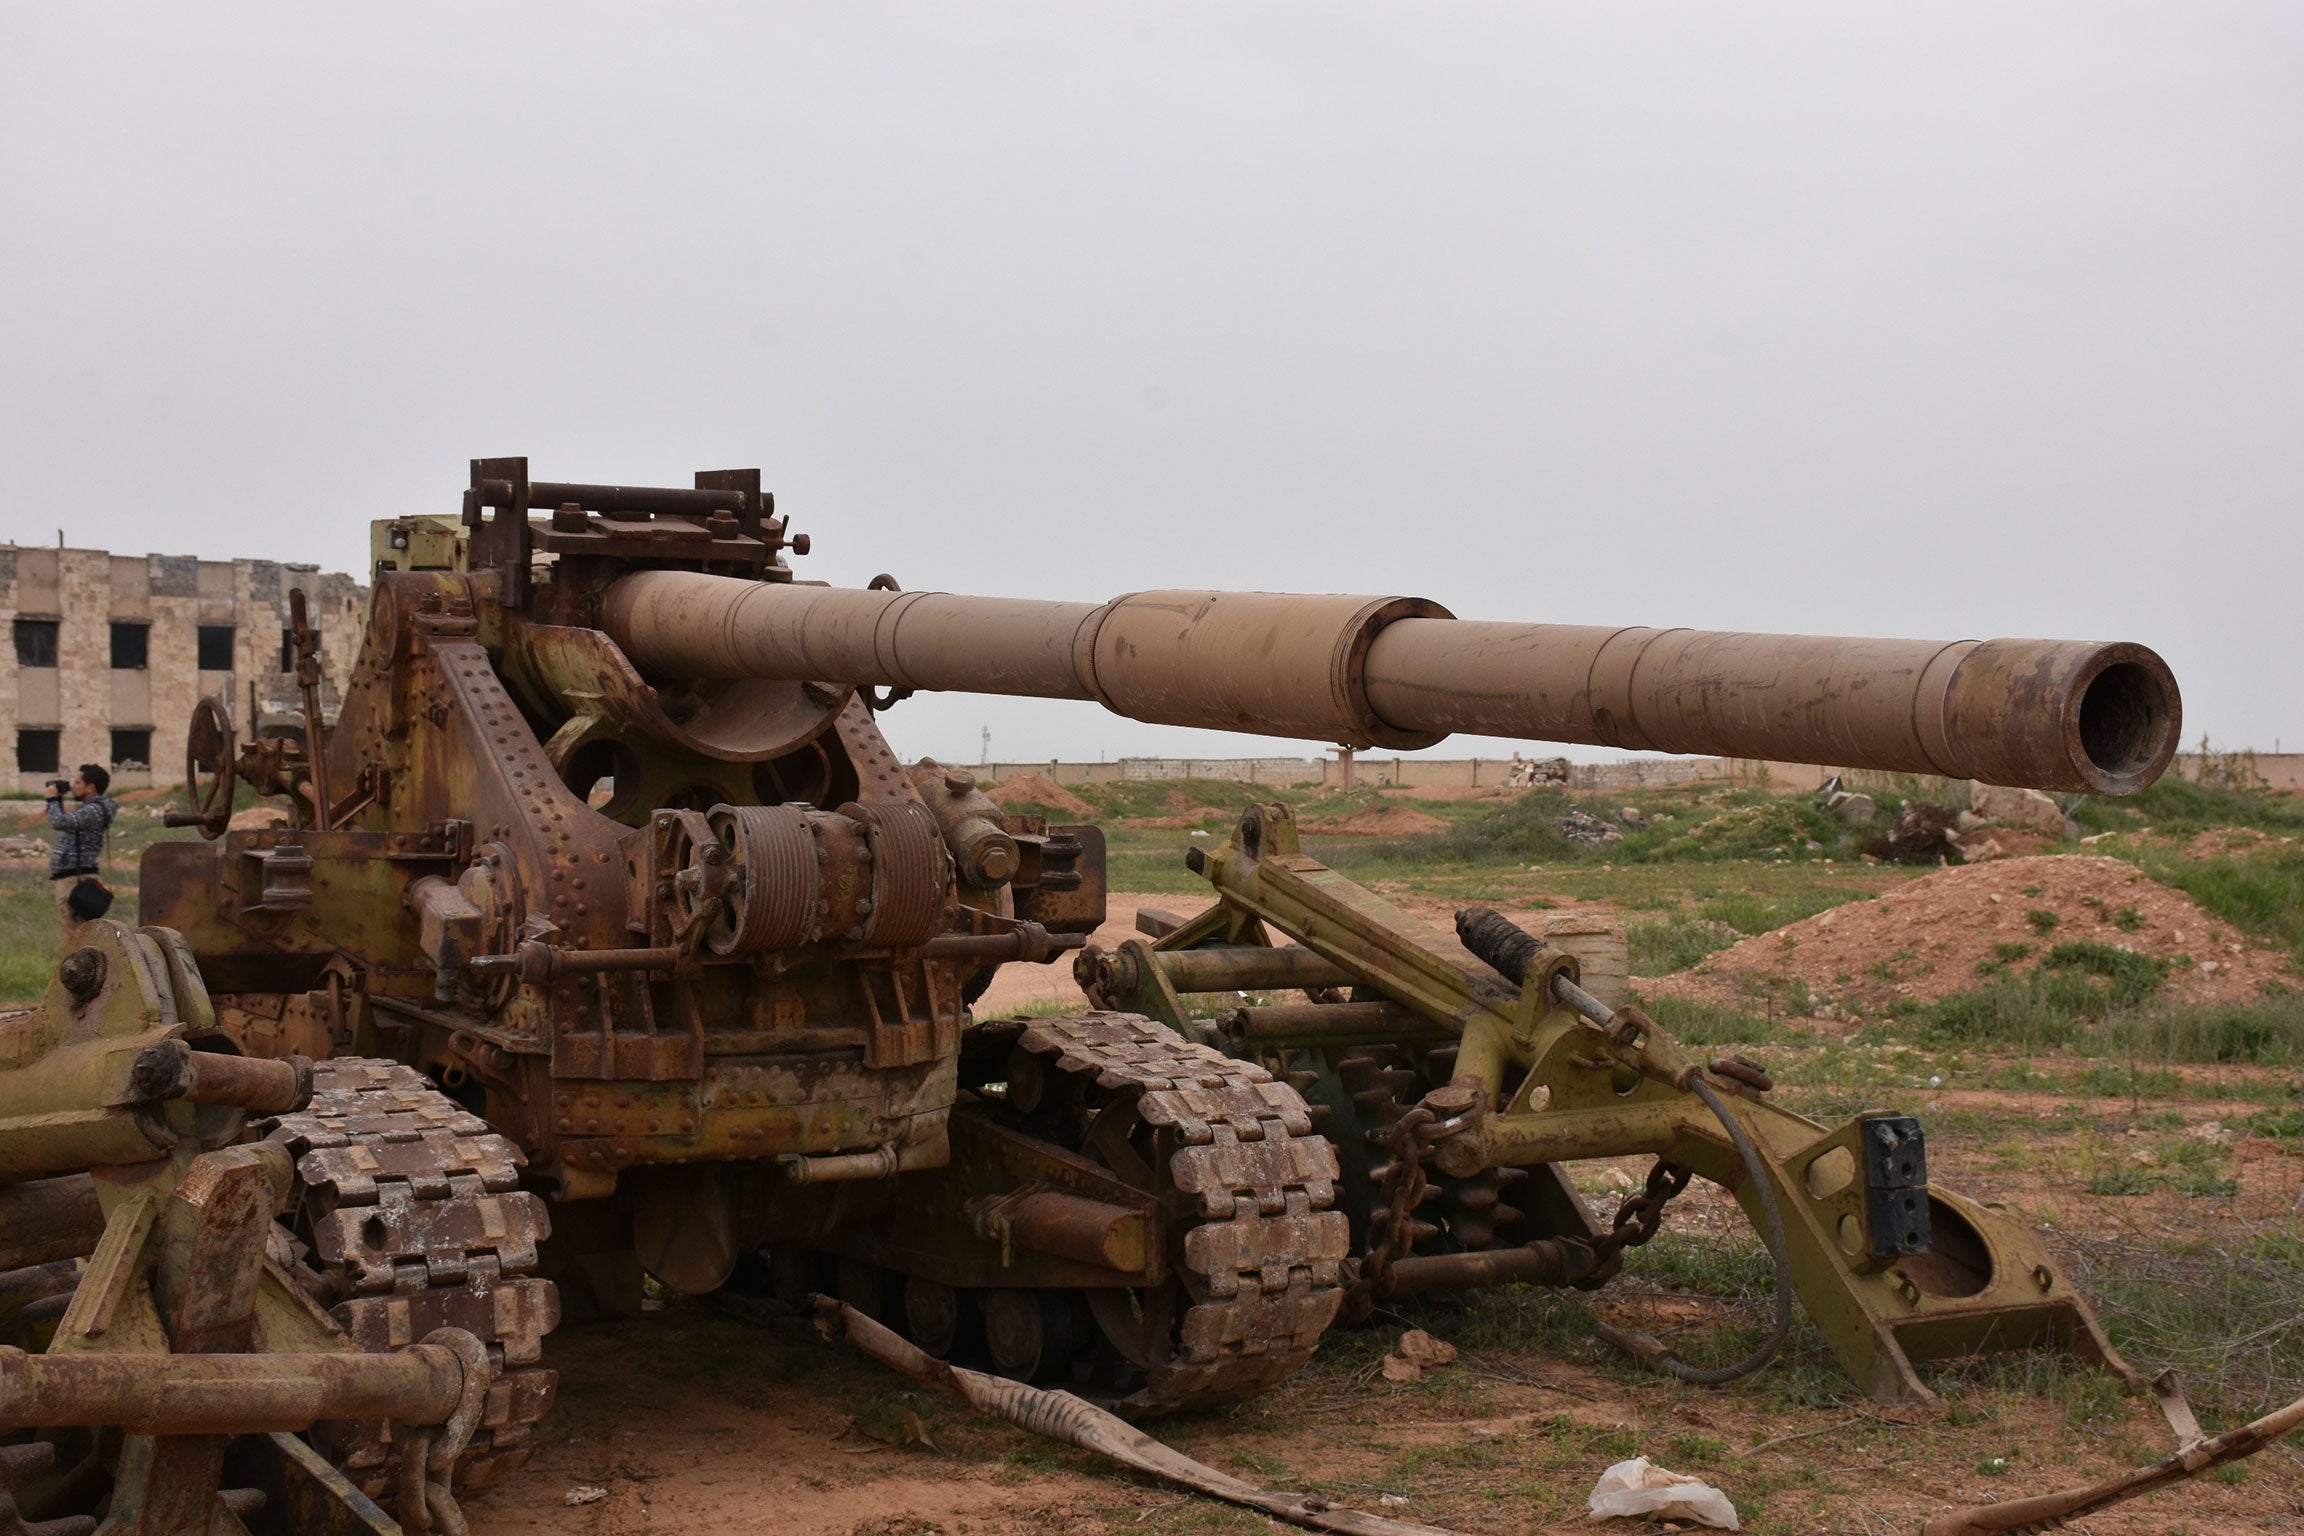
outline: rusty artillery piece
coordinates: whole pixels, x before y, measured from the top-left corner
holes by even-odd
[[[376,1057],[404,1064],[519,1150],[558,1232],[542,1266],[575,1309],[628,1300],[639,1269],[678,1292],[711,1292],[764,1249],[792,1288],[821,1282],[928,1348],[1142,1413],[1232,1402],[1287,1377],[1385,1263],[1338,1196],[1339,1142],[1321,1134],[1288,1060],[1193,1039],[1187,1015],[1097,974],[1104,1007],[1057,1019],[975,1019],[970,1008],[999,965],[1077,951],[1105,914],[1101,835],[1002,813],[965,774],[895,757],[875,712],[923,687],[1095,699],[1134,718],[1412,750],[1456,730],[1961,774],[2010,783],[2118,794],[2151,782],[2178,740],[2178,697],[2165,665],[2141,646],[2027,641],[1939,644],[1467,623],[1420,599],[1157,591],[1094,606],[801,584],[785,556],[807,552],[751,471],[706,473],[682,489],[533,482],[522,459],[475,461],[460,526],[405,519],[381,536],[370,625],[334,727],[239,744],[222,703],[205,704],[187,767],[207,841],[155,845],[141,871],[145,915],[181,932],[214,994],[218,1026],[250,1056]],[[1517,1088],[1546,1070],[1558,1013],[1416,940],[1409,965],[1456,972],[1457,1002],[1411,992],[1319,944],[1269,949],[1260,912],[1226,888],[1223,925],[1169,943],[1159,967],[1321,963],[1367,990],[1316,1026],[1459,1040],[1456,1070],[1429,1084],[1434,1167],[1544,1167],[1594,1151],[1570,1139],[1512,1140]],[[473,1236],[444,1260],[429,1247],[448,1223],[341,1224],[333,1250],[347,1297],[382,1275],[448,1316],[476,1273],[523,1274],[536,1215],[497,1254]],[[1642,1088],[1699,1105],[1696,1080],[1656,1082],[1669,1042],[1605,1035]],[[294,826],[228,831],[234,779],[292,799]],[[1244,823],[1238,867],[1294,859],[1282,816]],[[548,1392],[505,1392],[495,1439],[512,1456]],[[1713,1148],[1674,1143],[1706,1177],[1745,1178]],[[412,1176],[386,1168],[368,1180],[393,1204]],[[1683,1111],[1672,1135],[1715,1135]],[[1543,985],[1574,971],[1542,958]]]

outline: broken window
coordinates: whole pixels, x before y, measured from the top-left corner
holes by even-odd
[[[18,730],[17,759],[19,773],[55,774],[60,768],[60,729],[35,728]]]
[[[111,766],[115,769],[127,767],[149,768],[151,764],[151,744],[152,730],[148,727],[138,728],[115,728],[111,730]]]
[[[20,618],[14,621],[14,634],[18,664],[22,667],[55,668],[58,664],[58,644],[59,620]]]
[[[228,672],[234,670],[234,649],[235,627],[231,625],[202,624],[197,627],[198,670],[212,672]]]
[[[149,624],[141,621],[113,621],[110,626],[111,666],[113,670],[145,670],[148,665]]]

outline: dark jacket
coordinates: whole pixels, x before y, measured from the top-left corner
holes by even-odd
[[[49,824],[61,832],[51,858],[52,877],[83,873],[93,874],[98,871],[108,829],[120,809],[117,801],[108,796],[98,796],[67,810],[63,800],[51,798],[46,802]]]

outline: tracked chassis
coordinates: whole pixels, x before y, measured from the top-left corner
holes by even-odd
[[[837,1238],[834,1248],[852,1263],[838,1283],[938,1354],[982,1355],[1007,1375],[1067,1382],[1134,1415],[1236,1403],[1281,1382],[1308,1360],[1340,1307],[1350,1237],[1345,1216],[1334,1208],[1338,1162],[1297,1091],[1254,1064],[1229,1058],[1138,1015],[1105,1012],[981,1026],[962,1055],[971,1093],[954,1115],[954,1166],[917,1177],[907,1200]],[[1079,1251],[1060,1224],[1082,1208],[1061,1203],[1075,1196],[1132,1201],[1135,1217],[1106,1259],[1138,1258],[1132,1283],[1088,1265],[1040,1279],[1095,1282],[1018,1291],[1018,1239]],[[972,1193],[994,1163],[1032,1175],[995,1198]]]
[[[486,1348],[490,1377],[480,1421],[455,1463],[454,1486],[479,1487],[521,1466],[533,1449],[532,1432],[550,1409],[557,1375],[540,1364],[543,1340],[559,1319],[553,1283],[533,1275],[549,1224],[543,1200],[517,1187],[523,1158],[515,1146],[403,1064],[384,1060],[341,1058],[315,1064],[313,1099],[304,1110],[270,1119],[259,1128],[294,1155],[299,1198],[292,1218],[308,1259],[299,1276],[358,1348],[377,1351],[396,1349],[445,1327],[465,1330]],[[328,1426],[330,1457],[372,1497],[387,1494],[399,1479],[398,1450],[385,1424],[370,1422]]]

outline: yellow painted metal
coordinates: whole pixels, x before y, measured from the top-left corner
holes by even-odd
[[[1432,1160],[1443,1173],[1466,1178],[1493,1167],[1533,1167],[1640,1154],[1667,1159],[1732,1192],[1757,1224],[1760,1199],[1724,1126],[1684,1083],[1697,1069],[1659,1029],[1628,1046],[1552,998],[1541,976],[1518,988],[1420,921],[1304,853],[1286,806],[1250,807],[1230,838],[1197,864],[1221,898],[1217,909],[1145,950],[1129,975],[1143,978],[1138,994],[1112,1001],[1185,1016],[1189,1007],[1168,985],[1155,957],[1258,920],[1350,972],[1358,987],[1407,1007],[1459,1037],[1454,1082],[1479,1082],[1494,1109],[1468,1132],[1437,1142]],[[1714,1083],[1757,1149],[1784,1218],[1791,1285],[1849,1374],[1876,1398],[1934,1400],[1914,1369],[1915,1361],[2052,1344],[2099,1364],[2134,1390],[2143,1383],[2107,1341],[2090,1308],[2022,1222],[1936,1185],[1926,1190],[1936,1241],[1928,1253],[1877,1260],[1855,1162],[1863,1119],[1835,1128],[1799,1116],[1736,1082]]]

